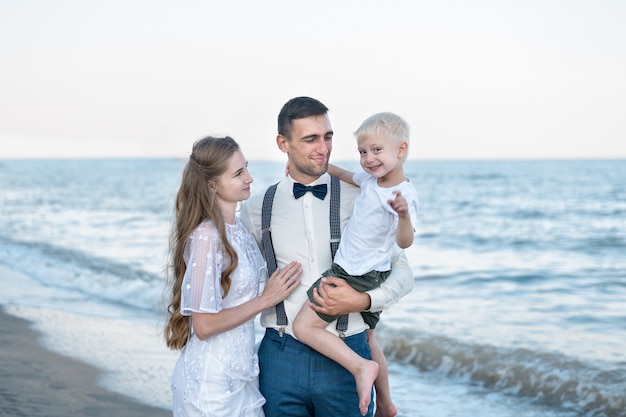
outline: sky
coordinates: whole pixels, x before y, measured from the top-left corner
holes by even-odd
[[[230,135],[239,142],[247,159],[285,160],[275,143],[277,114],[284,103],[294,96],[312,96],[327,105],[335,134],[332,159],[358,160],[353,132],[366,117],[381,111],[392,111],[404,117],[411,126],[410,159],[515,159],[626,158],[626,2],[619,0],[478,0],[474,1],[432,0],[319,0],[312,2],[293,0],[168,1],[162,0],[0,0],[0,159],[31,158],[188,157],[194,141],[208,135]]]

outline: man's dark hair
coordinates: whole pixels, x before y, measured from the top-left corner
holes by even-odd
[[[289,139],[293,120],[311,116],[324,115],[328,113],[328,109],[324,104],[317,100],[309,97],[297,97],[288,101],[282,108],[278,117],[278,133],[283,136]]]

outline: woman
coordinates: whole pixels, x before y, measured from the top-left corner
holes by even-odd
[[[265,400],[258,390],[258,360],[255,349],[254,318],[259,312],[280,302],[298,286],[301,267],[295,261],[272,275],[259,296],[259,284],[266,279],[267,269],[254,239],[235,216],[238,203],[249,198],[252,179],[247,169],[247,162],[235,141],[229,137],[221,138],[207,137],[195,143],[189,160],[184,170],[175,205],[175,221],[170,240],[171,301],[169,305],[165,336],[168,347],[182,350],[174,371],[172,380],[173,416],[263,416],[262,406]]]

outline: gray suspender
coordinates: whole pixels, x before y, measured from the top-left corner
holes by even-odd
[[[274,197],[278,183],[269,187],[266,192],[264,197],[262,209],[262,240],[269,277],[277,269],[277,265],[271,238],[271,234],[270,223]],[[340,184],[338,179],[331,176],[330,209],[330,240],[331,252],[333,259],[339,245],[340,237]],[[283,336],[287,320],[283,302],[280,302],[276,307],[277,321],[277,325],[280,326],[280,335]],[[348,315],[339,316],[337,323],[337,329],[343,339],[348,323]]]
[[[271,236],[270,223],[274,197],[278,183],[276,183],[268,188],[264,196],[262,211],[262,241],[268,272],[268,277],[272,275],[277,268],[277,266]],[[287,323],[287,319],[284,307],[284,303],[281,301],[276,307],[277,323],[280,327],[280,335],[283,336],[284,332],[284,327]]]
[[[332,258],[334,259],[335,254],[338,248],[341,236],[340,223],[340,181],[335,177],[331,176],[331,189],[330,212],[330,241]],[[336,328],[338,330],[339,334],[342,339],[345,337],[345,332],[348,327],[348,314],[338,317]]]

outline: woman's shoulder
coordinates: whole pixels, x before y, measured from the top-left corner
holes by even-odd
[[[201,221],[199,225],[195,228],[190,237],[193,239],[197,238],[201,238],[204,236],[209,236],[218,233],[215,225],[213,221],[209,219],[204,219],[206,220]]]

